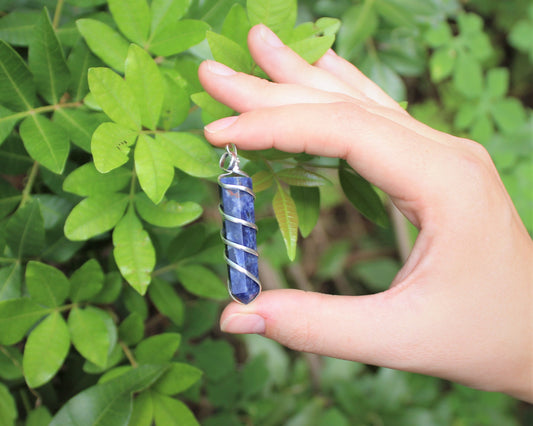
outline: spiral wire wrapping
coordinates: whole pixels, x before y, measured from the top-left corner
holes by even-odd
[[[235,192],[239,191],[248,194],[255,200],[255,194],[251,188],[247,186],[236,184],[222,182],[223,179],[228,177],[239,177],[250,178],[247,174],[240,170],[239,165],[236,148],[234,144],[226,145],[226,152],[224,152],[220,160],[220,167],[227,173],[221,174],[218,178],[218,183],[223,190],[227,190]],[[224,255],[225,261],[229,267],[242,274],[257,284],[258,288],[257,294],[253,295],[252,301],[261,290],[261,283],[257,276],[244,267],[231,260],[228,256],[228,250],[226,249]],[[225,212],[222,203],[219,207],[219,211],[224,221],[228,221],[240,225],[250,228],[257,231],[257,226],[253,222],[237,217],[231,215]],[[241,250],[258,258],[258,252],[253,248],[238,243],[227,238],[224,229],[221,232],[221,238],[224,244],[237,250]],[[229,273],[227,285],[229,293],[234,300],[240,303],[248,303],[236,298],[231,288],[231,280]],[[229,163],[226,167],[226,163],[229,158]]]

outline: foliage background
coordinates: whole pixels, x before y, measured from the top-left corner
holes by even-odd
[[[299,1],[274,1],[108,0],[1,0],[0,12],[0,424],[155,424],[366,425],[514,425],[532,422],[531,408],[502,395],[479,392],[436,379],[290,351],[257,336],[238,338],[221,335],[216,325],[220,309],[227,302],[216,199],[217,153],[202,140],[202,126],[209,121],[234,113],[208,97],[198,83],[195,70],[202,59],[213,57],[239,70],[263,76],[248,54],[244,37],[251,23],[265,22],[309,61],[316,60],[331,44],[395,98],[407,102],[409,112],[430,126],[477,140],[488,148],[529,231],[533,232],[532,151],[533,4],[520,0],[502,2],[430,0]],[[269,152],[243,153],[256,189],[263,282],[267,288],[291,287],[342,294],[363,294],[386,289],[417,234],[390,209],[384,197],[337,160]],[[308,238],[297,243],[298,233]]]

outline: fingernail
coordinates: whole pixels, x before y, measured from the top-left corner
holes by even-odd
[[[277,48],[282,47],[283,45],[282,41],[278,38],[276,34],[272,32],[269,28],[264,25],[261,25],[260,30],[260,35],[263,40],[272,47]]]
[[[238,116],[232,116],[230,117],[226,117],[215,121],[210,123],[204,127],[204,131],[205,130],[210,133],[214,133],[227,128],[233,124],[238,118]]]
[[[264,318],[256,314],[234,314],[225,319],[225,320],[221,325],[221,329],[223,332],[241,334],[264,334],[266,329],[265,321]]]
[[[236,74],[236,72],[232,69],[218,62],[209,60],[207,63],[208,70],[214,74],[222,76],[228,76]]]

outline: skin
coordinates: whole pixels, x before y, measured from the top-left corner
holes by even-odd
[[[221,147],[230,142],[245,150],[276,148],[283,151],[343,158],[360,174],[387,193],[398,209],[421,231],[411,254],[387,291],[369,296],[337,296],[292,290],[266,290],[250,305],[229,304],[221,316],[221,329],[227,333],[259,333],[293,349],[444,378],[483,390],[502,392],[533,403],[533,243],[518,215],[486,150],[477,143],[437,131],[415,120],[354,66],[330,51],[311,66],[286,46],[266,27],[259,25],[250,30],[248,42],[254,60],[272,78],[270,82],[232,70],[214,61],[205,61],[198,70],[201,83],[214,98],[239,112],[239,116],[221,119],[206,126],[204,135],[213,145]]]

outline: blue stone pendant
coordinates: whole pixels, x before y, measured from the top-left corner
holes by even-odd
[[[221,232],[222,239],[225,245],[225,259],[228,266],[228,290],[232,298],[239,303],[247,304],[254,300],[261,291],[261,286],[258,276],[258,257],[256,237],[257,229],[255,222],[254,203],[255,195],[252,189],[252,179],[239,169],[239,162],[235,145],[231,144],[226,147],[226,151],[220,159],[220,167],[227,172],[219,176],[218,181],[220,188],[220,196],[221,200],[220,211],[223,218],[223,228]]]

